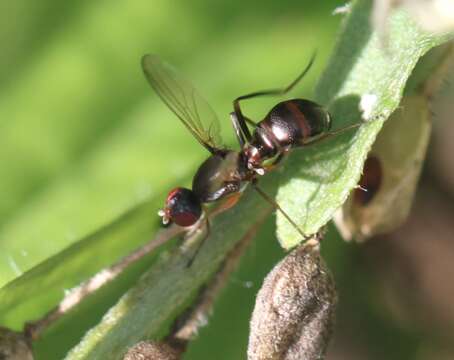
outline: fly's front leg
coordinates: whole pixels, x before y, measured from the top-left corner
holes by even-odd
[[[281,162],[288,152],[287,150],[280,150],[279,154],[278,155],[271,164],[265,166],[265,172],[268,172],[276,168],[280,162]]]
[[[243,148],[247,141],[248,143],[249,141],[251,136],[246,124],[240,121],[238,116],[235,112],[231,112],[230,115],[231,121],[238,141],[241,148]],[[245,133],[244,129],[245,127],[249,133]]]
[[[256,127],[257,125],[255,122],[242,115],[239,118],[236,112],[231,112],[230,115],[231,120],[235,133],[236,136],[241,148],[248,142],[250,142],[251,138],[251,135],[247,126],[247,124],[251,125],[252,127]],[[244,129],[247,129],[247,133],[246,133]]]

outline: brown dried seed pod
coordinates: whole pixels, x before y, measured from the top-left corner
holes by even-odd
[[[334,282],[330,273],[320,256],[318,247],[306,246],[300,246],[288,255],[268,274],[258,294],[250,325],[250,333],[248,349],[248,360],[303,360],[322,359],[331,336],[337,299]]]
[[[123,360],[180,360],[180,352],[174,349],[166,343],[162,342],[150,342],[142,341],[131,347],[125,355]]]
[[[0,327],[0,359],[11,360],[33,360],[33,356],[30,343],[23,333],[19,333],[3,327]]]

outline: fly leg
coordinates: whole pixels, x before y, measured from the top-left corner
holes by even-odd
[[[195,251],[191,257],[187,265],[189,267],[191,266],[195,258],[199,252],[208,237],[209,237],[211,229],[209,217],[214,217],[223,212],[229,209],[234,206],[238,202],[241,197],[241,193],[239,192],[228,196],[226,200],[219,205],[216,209],[208,214],[206,212],[205,225],[205,231],[204,238],[200,240]],[[198,229],[198,228],[193,229],[187,234],[187,238],[193,236]]]
[[[257,124],[253,121],[246,117],[242,115],[241,115],[243,120],[240,120],[236,112],[231,112],[230,115],[231,120],[235,133],[236,136],[241,148],[243,148],[246,143],[246,142],[250,142],[251,138],[251,135],[248,128],[246,124],[248,124],[253,127],[257,127]]]
[[[268,195],[257,185],[257,181],[253,181],[252,184],[253,188],[262,196],[262,198],[275,208],[276,210],[280,212],[302,237],[304,241],[306,241],[312,238],[314,236],[309,236],[304,233],[301,229],[291,218],[282,208],[277,202]]]
[[[247,123],[254,125],[256,124],[244,116],[241,110],[240,101],[257,97],[266,96],[276,96],[283,95],[287,93],[295,87],[299,82],[307,73],[310,69],[315,59],[315,51],[308,64],[301,74],[286,87],[282,88],[272,89],[259,91],[251,93],[241,96],[237,98],[233,101],[234,112],[233,112],[235,119],[234,121],[232,114],[232,122],[234,122],[234,128],[241,146],[243,146],[245,141],[250,141],[251,137],[250,131],[247,125]],[[242,138],[238,135],[240,131],[242,134]]]
[[[316,138],[303,143],[303,145],[311,145],[320,141],[338,136],[339,135],[349,131],[350,130],[355,129],[359,127],[364,123],[360,122],[355,124],[346,126],[340,129],[332,131],[329,131],[323,134]]]
[[[272,163],[266,166],[265,167],[265,172],[268,172],[276,168],[286,155],[287,155],[288,151],[286,150],[279,149],[278,154],[278,156],[274,159]]]
[[[247,126],[245,123],[241,123],[236,113],[231,111],[230,115],[231,121],[238,141],[241,148],[243,148],[246,143],[250,141],[251,137],[251,135]]]

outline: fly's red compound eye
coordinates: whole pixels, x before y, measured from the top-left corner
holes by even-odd
[[[167,198],[164,212],[168,219],[168,221],[172,221],[178,225],[184,227],[194,225],[200,218],[202,214],[202,209],[200,201],[195,194],[191,190],[184,188],[176,188],[170,192]]]

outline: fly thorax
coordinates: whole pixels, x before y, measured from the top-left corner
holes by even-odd
[[[193,183],[192,187],[195,194],[200,198],[202,202],[210,202],[215,201],[229,194],[239,191],[241,179],[239,171],[239,162],[240,156],[239,152],[227,151],[226,152],[215,154],[209,157],[199,168],[193,179]]]

